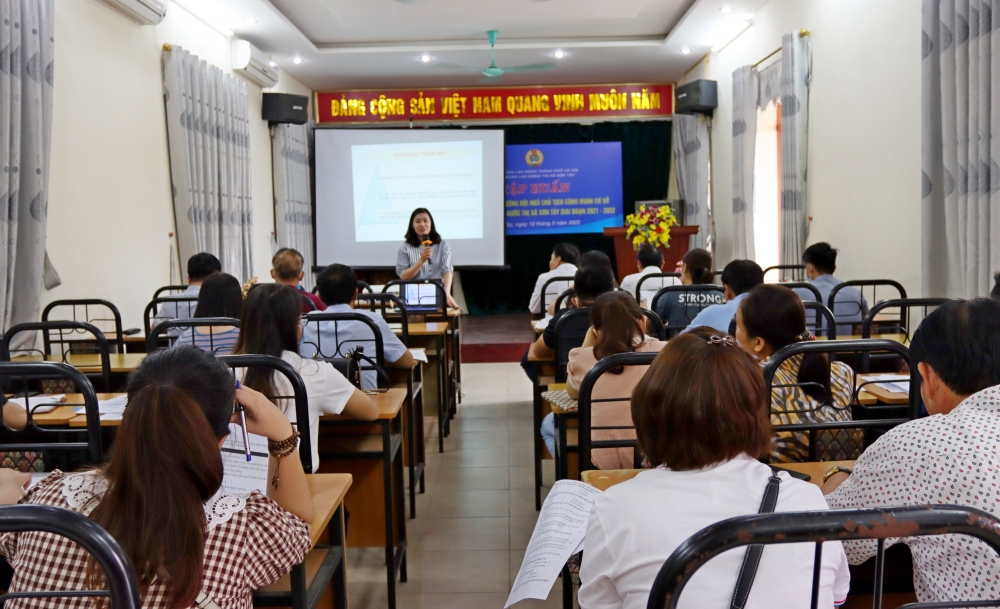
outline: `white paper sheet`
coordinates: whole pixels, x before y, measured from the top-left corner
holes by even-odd
[[[412,357],[416,360],[424,363],[428,363],[428,360],[425,349],[410,349],[409,351]]]
[[[554,317],[547,315],[541,319],[534,322],[534,327],[536,331],[543,330],[547,327],[550,321]]]
[[[527,598],[543,599],[547,597],[566,562],[576,552],[582,550],[591,507],[601,491],[585,483],[572,480],[560,480],[554,484],[542,507],[518,574],[504,608]]]
[[[27,398],[8,398],[8,402],[17,404],[23,408],[27,408],[26,403],[30,402],[33,414],[41,414],[53,411],[60,403],[64,402],[66,398],[65,394],[54,394],[52,395],[38,395]],[[46,404],[41,406],[38,404]]]
[[[868,376],[868,380],[879,381],[876,385],[887,391],[899,393],[909,393],[909,375],[891,374],[880,374]]]
[[[112,420],[116,419],[120,420],[127,404],[127,395],[122,395],[111,399],[98,401],[99,412],[105,420]],[[80,407],[74,411],[80,414],[85,414],[85,407]],[[107,418],[103,415],[109,415]]]
[[[254,489],[266,494],[268,462],[268,456],[267,439],[263,436],[249,434],[251,451],[251,461],[247,461],[245,456],[243,435],[241,427],[235,424],[230,424],[230,434],[223,445],[222,454],[224,468],[223,491],[227,493],[248,495]]]

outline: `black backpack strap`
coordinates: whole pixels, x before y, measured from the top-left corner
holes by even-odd
[[[763,550],[763,545],[750,545],[746,551],[743,562],[741,566],[731,604],[731,609],[743,609],[746,603],[758,569]],[[772,473],[767,485],[758,514],[773,513],[778,497],[780,481],[776,473]]]

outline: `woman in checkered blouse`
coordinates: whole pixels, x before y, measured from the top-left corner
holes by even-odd
[[[151,353],[128,378],[128,402],[109,462],[103,468],[72,474],[55,471],[26,493],[19,502],[68,508],[90,517],[112,533],[134,565],[145,608],[168,609],[205,605],[209,599],[222,608],[252,608],[252,590],[271,583],[303,559],[310,548],[309,524],[313,517],[312,502],[299,458],[294,446],[294,430],[282,412],[259,393],[247,388],[236,391],[230,369],[197,347],[185,346]],[[61,537],[43,532],[9,533],[0,537],[0,548],[16,572],[9,591],[103,589],[100,572],[81,548]],[[223,467],[220,450],[234,415],[234,400],[245,407],[248,431],[269,438],[271,483],[266,497],[257,490],[245,496],[222,491]],[[90,607],[92,598],[54,599],[45,607]],[[28,606],[24,601],[8,600],[8,607]]]

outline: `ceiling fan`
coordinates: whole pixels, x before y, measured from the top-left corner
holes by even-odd
[[[536,71],[554,68],[555,64],[549,62],[524,65],[507,68],[501,68],[496,65],[495,54],[495,45],[498,34],[498,30],[489,30],[487,35],[491,48],[491,64],[484,69],[445,63],[439,63],[434,65],[435,68],[480,72],[488,78],[497,78],[506,73]]]

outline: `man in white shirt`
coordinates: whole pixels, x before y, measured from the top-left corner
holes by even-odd
[[[652,300],[658,290],[664,287],[681,285],[680,279],[672,277],[663,277],[656,279],[651,279],[643,282],[641,295],[636,293],[640,279],[648,275],[662,272],[663,256],[660,249],[650,244],[642,244],[637,253],[637,273],[631,274],[622,279],[620,288],[636,297],[638,303],[644,307],[649,308]]]
[[[561,243],[554,246],[549,263],[550,271],[540,274],[536,282],[529,304],[529,311],[533,313],[542,313],[542,290],[546,282],[555,277],[573,277],[578,269],[576,265],[580,256],[579,248],[569,243]],[[574,285],[571,279],[564,282],[558,281],[551,284],[546,288],[545,300],[547,305],[556,299],[564,291]]]
[[[922,321],[911,341],[911,366],[916,366],[922,380],[920,392],[930,416],[905,423],[889,431],[859,456],[852,473],[836,467],[828,474],[823,491],[832,510],[927,505],[956,505],[976,508],[1000,517],[1000,455],[996,449],[1000,439],[1000,303],[987,299],[947,302]],[[976,600],[995,600],[1000,586],[1000,566],[993,551],[967,537],[948,535],[892,539],[885,546],[901,541],[910,547],[913,558],[915,591],[919,602],[946,602]],[[844,541],[849,562],[856,565],[875,555],[875,541]]]

